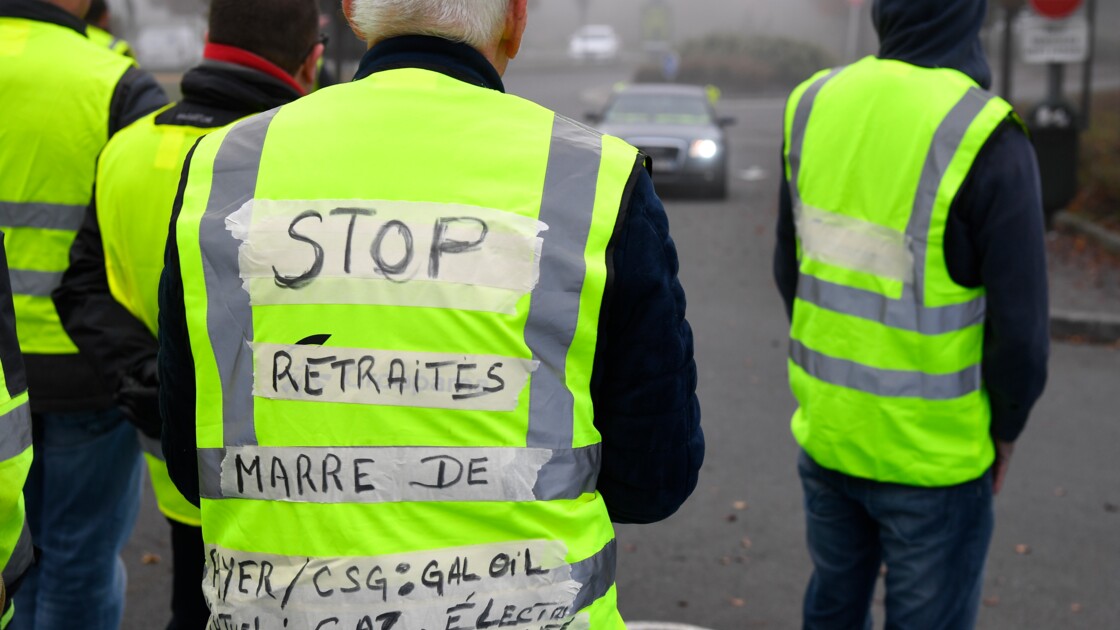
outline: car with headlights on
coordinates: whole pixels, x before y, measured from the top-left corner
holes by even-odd
[[[724,128],[735,123],[733,118],[717,116],[712,105],[714,88],[682,84],[638,84],[625,85],[615,91],[602,111],[587,114],[586,119],[602,132],[622,138],[651,158],[655,184],[659,190],[675,189],[705,197],[725,198],[728,190],[728,145]]]

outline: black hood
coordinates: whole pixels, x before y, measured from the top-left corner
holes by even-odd
[[[295,100],[301,96],[293,88],[282,81],[260,71],[235,64],[204,59],[202,64],[191,69],[184,75],[181,84],[183,101],[156,117],[156,124],[163,124],[202,127],[220,127],[250,115],[269,110]]]
[[[872,9],[872,19],[880,39],[880,58],[898,60],[924,67],[944,67],[959,70],[970,77],[986,89],[990,87],[992,76],[980,41],[979,34],[987,12],[987,0],[875,0]]]

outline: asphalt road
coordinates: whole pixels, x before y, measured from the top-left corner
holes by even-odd
[[[811,568],[804,548],[800,490],[795,468],[796,448],[787,426],[794,405],[785,378],[786,325],[782,308],[769,276],[779,168],[781,102],[773,99],[726,99],[720,111],[740,120],[732,130],[732,171],[737,175],[724,202],[665,200],[681,261],[681,276],[689,298],[688,316],[694,330],[708,452],[698,490],[677,515],[659,525],[619,527],[621,556],[618,577],[621,606],[627,620],[678,622],[718,630],[799,628],[800,598]],[[997,528],[990,554],[979,627],[984,630],[1114,627],[1120,617],[1120,427],[1114,393],[1120,380],[1120,350],[1058,343],[1053,348],[1050,385],[1018,447],[1006,487],[997,500]],[[145,509],[124,557],[131,571],[125,630],[156,630],[166,625],[169,576],[168,530],[146,495]],[[623,66],[544,70],[513,66],[506,80],[508,89],[577,118],[628,74]]]

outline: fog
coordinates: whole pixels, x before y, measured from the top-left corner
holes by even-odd
[[[854,10],[849,0],[529,0],[530,13],[524,49],[540,54],[564,49],[570,35],[582,22],[614,25],[626,50],[635,53],[641,51],[643,18],[651,6],[664,5],[671,16],[670,41],[674,45],[709,33],[762,34],[813,42],[842,61],[874,52],[878,44],[870,20],[870,0],[863,0]],[[139,30],[147,25],[190,21],[190,15],[201,17],[208,0],[107,0],[114,13],[114,25],[127,36],[135,38]],[[1114,62],[1120,61],[1120,31],[1102,26],[1120,23],[1120,3],[1116,0],[1097,0],[1099,52]],[[990,0],[994,19],[1001,10],[1002,0]],[[851,20],[853,12],[857,13],[857,19]]]
[[[592,23],[606,23],[614,26],[626,46],[636,49],[640,46],[643,10],[652,5],[665,3],[673,17],[671,37],[675,43],[714,32],[731,32],[744,35],[759,34],[783,36],[815,42],[839,57],[847,45],[849,0],[663,0],[587,0],[587,22]],[[530,47],[554,48],[563,46],[580,21],[580,0],[539,0],[531,4],[527,42]],[[875,41],[870,22],[869,2],[859,10],[859,51],[865,53],[874,50]]]

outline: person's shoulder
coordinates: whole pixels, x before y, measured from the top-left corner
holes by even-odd
[[[172,106],[169,105],[147,114],[129,124],[111,137],[102,151],[99,161],[105,161],[121,155],[126,156],[136,153],[139,148],[159,141],[161,137],[155,123],[155,118]]]

